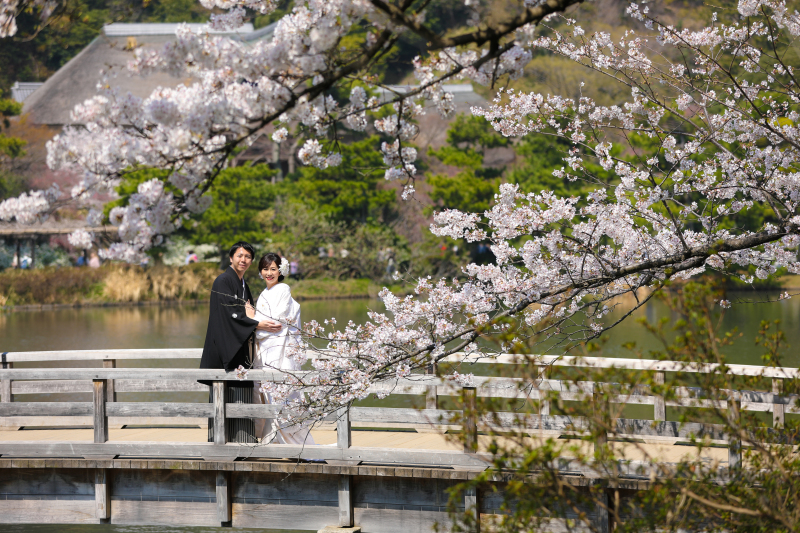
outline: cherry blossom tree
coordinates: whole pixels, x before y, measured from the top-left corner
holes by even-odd
[[[503,184],[491,208],[483,214],[448,210],[436,214],[431,231],[440,236],[490,243],[497,262],[489,265],[464,264],[462,277],[452,280],[415,279],[417,295],[401,298],[383,290],[386,313],[374,312],[366,324],[307,324],[307,336],[328,339],[328,357],[314,361],[314,371],[271,386],[279,396],[299,387],[309,388],[305,413],[317,417],[365,396],[373,383],[409,376],[458,351],[477,358],[493,355],[479,339],[508,338],[493,351],[508,349],[533,330],[552,343],[586,341],[612,325],[601,321],[619,295],[632,294],[642,306],[648,299],[636,291],[712,270],[724,272],[751,265],[762,278],[782,267],[800,273],[796,257],[798,242],[798,88],[792,61],[796,58],[792,43],[800,34],[800,16],[780,0],[740,0],[737,13],[699,29],[677,28],[651,15],[646,4],[632,4],[626,13],[642,28],[615,39],[601,31],[590,35],[563,13],[578,0],[524,1],[501,22],[485,22],[452,34],[435,32],[425,23],[425,2],[370,0],[313,0],[297,6],[279,21],[272,39],[250,45],[225,37],[179,29],[176,41],[155,52],[138,50],[129,67],[133,73],[165,72],[198,81],[139,98],[117,91],[110,77],[97,96],[74,109],[72,118],[83,127],[69,126],[49,144],[49,166],[81,172],[83,181],[71,191],[35,191],[0,204],[0,219],[29,221],[48,214],[62,203],[117,184],[127,173],[144,166],[170,170],[168,179],[144,182],[128,204],[109,213],[122,240],[103,252],[107,258],[133,261],[181,224],[182,218],[208,208],[208,191],[233,152],[270,124],[275,142],[285,140],[289,128],[299,127],[306,140],[297,154],[303,163],[323,168],[342,162],[337,149],[343,131],[373,127],[390,139],[382,144],[386,180],[402,180],[406,199],[414,195],[416,149],[411,144],[418,130],[414,120],[430,102],[444,117],[454,112],[453,97],[443,82],[461,79],[499,88],[499,81],[520,76],[535,52],[565,57],[625,88],[631,96],[616,105],[601,105],[586,96],[571,97],[500,90],[491,107],[472,110],[505,136],[550,135],[566,139],[572,147],[556,177],[588,184],[589,193],[567,197]],[[374,71],[403,32],[410,32],[427,42],[427,51],[413,62],[419,88],[382,100],[371,94],[379,85]],[[228,11],[211,16],[213,29],[240,26],[247,7],[267,14],[276,6],[265,0],[208,0],[204,6]],[[743,226],[736,216],[756,205],[769,209],[775,220],[755,228]],[[344,36],[363,35],[357,47],[342,45]],[[343,104],[332,97],[334,89],[344,89],[350,101]],[[451,377],[467,384],[472,377],[455,374]],[[182,193],[169,193],[166,182]]]

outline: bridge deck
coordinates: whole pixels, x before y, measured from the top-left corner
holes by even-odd
[[[427,450],[460,451],[461,444],[439,433],[420,433],[412,431],[396,431],[354,430],[352,434],[352,446],[364,447]],[[120,429],[109,429],[109,442],[163,442],[202,443],[207,441],[207,429],[198,427],[127,427]],[[618,453],[631,460],[656,459],[667,462],[676,462],[687,456],[697,456],[697,451],[694,447],[678,442],[620,442],[614,443]],[[16,431],[0,431],[0,443],[7,442],[93,442],[93,429],[68,429],[23,429]],[[704,449],[701,456],[705,461],[728,464],[728,449],[720,447]],[[312,435],[318,445],[336,445],[338,435],[333,430],[312,430]],[[479,451],[487,451],[490,440],[489,436],[480,435],[478,439]]]

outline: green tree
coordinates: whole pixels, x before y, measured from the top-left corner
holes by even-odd
[[[454,176],[443,174],[428,175],[427,180],[432,189],[430,197],[441,208],[448,208],[472,211],[483,211],[488,209],[498,184],[498,178],[502,175],[504,168],[485,167],[483,163],[486,149],[508,146],[511,141],[494,131],[489,122],[480,117],[459,114],[447,131],[447,144],[439,149],[429,149],[428,154],[446,165],[462,169]]]
[[[10,127],[9,117],[19,115],[23,105],[9,99],[0,99],[0,118],[2,118],[2,124],[0,127],[0,200],[19,195],[27,187],[24,179],[9,172],[6,165],[10,160],[21,156],[25,154],[24,148],[27,143],[21,138],[6,135],[1,131]]]
[[[226,254],[229,246],[239,239],[254,243],[263,242],[270,233],[269,221],[262,213],[270,208],[275,199],[276,191],[270,180],[276,171],[263,164],[235,167],[223,170],[211,191],[213,199],[211,206],[195,220],[185,225],[191,241],[197,243],[216,244],[220,249],[221,254]]]
[[[323,214],[329,216],[331,220],[349,223],[384,224],[393,218],[396,195],[394,189],[384,189],[379,186],[383,183],[382,156],[380,149],[381,139],[375,135],[360,141],[339,145],[342,157],[341,165],[324,169],[307,166],[302,167],[278,185],[279,194],[288,202],[298,202]]]

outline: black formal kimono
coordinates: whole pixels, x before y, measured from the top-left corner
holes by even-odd
[[[210,299],[209,322],[200,367],[202,369],[224,369],[228,371],[236,369],[240,365],[247,367],[248,346],[246,341],[254,332],[258,323],[256,320],[248,318],[245,311],[245,301],[254,304],[253,297],[245,281],[240,280],[233,269],[229,268],[216,278],[213,284]],[[230,385],[243,382],[231,382]],[[251,388],[252,382],[248,382]]]
[[[248,340],[256,328],[258,321],[248,318],[245,311],[245,302],[253,303],[253,298],[248,285],[239,278],[231,267],[217,277],[213,284],[210,298],[209,321],[200,365],[200,369],[224,369],[229,372],[241,365],[248,368]],[[252,419],[226,419],[227,442],[256,442],[254,423]],[[226,403],[252,403],[253,389],[253,381],[226,381]],[[209,442],[213,442],[213,419],[209,419]],[[210,392],[210,401],[213,402],[213,387]],[[207,386],[212,384],[207,381],[200,381]]]

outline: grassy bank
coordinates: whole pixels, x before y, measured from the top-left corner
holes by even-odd
[[[0,306],[61,304],[86,305],[112,303],[116,304],[166,301],[207,300],[214,278],[221,272],[214,264],[196,264],[178,267],[158,266],[145,270],[135,266],[110,264],[97,269],[67,267],[30,270],[16,270],[10,269],[0,272]],[[367,279],[334,280],[330,279],[306,279],[298,281],[288,280],[294,297],[299,300],[376,297],[382,286]],[[248,272],[247,279],[256,298],[265,285],[254,272]],[[399,291],[400,287],[390,287]]]

